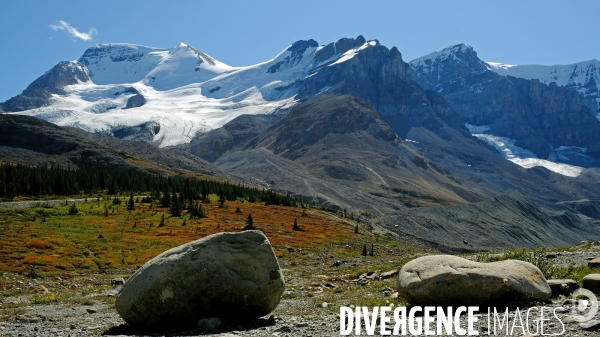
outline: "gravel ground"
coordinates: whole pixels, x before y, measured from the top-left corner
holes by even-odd
[[[102,334],[117,336],[192,336],[211,335],[216,337],[249,336],[302,336],[306,337],[329,336],[340,336],[340,320],[338,315],[330,314],[315,320],[305,320],[292,317],[276,318],[274,322],[264,319],[248,324],[226,326],[217,331],[210,333],[196,330],[190,331],[141,332],[131,331],[123,326],[119,326],[122,322],[120,318],[114,311],[102,306],[97,306],[98,312],[90,315],[85,309],[56,305],[54,306],[39,306],[28,311],[26,315],[31,320],[18,322],[6,322],[0,323],[0,336],[94,336]],[[585,331],[578,322],[569,321],[570,307],[566,311],[556,314],[564,324],[563,336],[578,336],[583,337],[600,335],[598,331]],[[544,326],[544,334],[560,334],[563,330],[563,326],[558,320],[552,319]],[[488,327],[487,313],[479,315],[479,321],[473,325],[480,335],[487,335]],[[499,329],[494,333],[492,324],[491,334],[498,336],[522,336],[522,330],[518,327],[508,333],[503,329]],[[465,328],[467,324],[467,316],[463,315],[461,319],[461,327]],[[368,336],[363,325],[361,334],[357,335],[352,331],[351,336]],[[509,313],[511,319],[511,328],[516,311],[512,309]],[[535,336],[536,326],[531,324],[530,331]],[[521,308],[520,312],[524,319],[526,310]],[[377,324],[375,335],[381,335]],[[551,304],[546,306],[556,308],[561,305]],[[287,305],[285,299],[281,305]],[[431,328],[435,330],[435,322]],[[108,326],[113,327],[107,331]]]
[[[88,201],[93,201],[100,200],[100,198],[84,198],[80,199],[72,199],[50,200],[30,200],[18,201],[0,202],[0,209],[18,209],[31,207],[52,206],[64,205],[65,202],[72,203],[80,203]]]
[[[23,291],[19,296],[0,296],[0,336],[96,336],[100,335],[127,336],[193,336],[208,335],[224,337],[243,336],[313,336],[340,336],[339,305],[350,305],[353,300],[346,298],[348,292],[337,293],[329,290],[308,290],[315,279],[321,276],[318,269],[293,273],[292,269],[285,272],[288,289],[295,289],[286,293],[274,313],[272,319],[266,318],[243,324],[225,324],[219,329],[211,333],[198,330],[150,332],[130,330],[116,312],[113,305],[114,297],[108,295],[119,289],[109,285],[111,279],[131,275],[133,270],[122,269],[100,274],[96,273],[56,276],[52,278],[36,279],[29,279],[19,275],[5,274],[0,277],[0,286],[12,284],[11,291]],[[588,331],[582,328],[578,322],[568,320],[573,304],[563,304],[564,298],[545,305],[554,308],[562,306],[567,310],[558,314],[566,329],[561,336],[600,336],[600,323],[597,331]],[[562,252],[553,259],[556,264],[586,263],[589,258],[600,256],[596,246],[576,252]],[[480,335],[487,335],[487,309],[475,325]],[[550,321],[544,333],[561,333],[562,325],[555,319]],[[39,299],[50,294],[56,294],[61,300],[50,304]],[[496,336],[523,336],[518,326],[512,335],[497,331]],[[360,259],[348,264],[354,268],[364,268]],[[36,293],[42,286],[50,290],[49,294]],[[461,326],[466,326],[467,316],[462,316]],[[515,310],[509,313],[512,327]],[[327,301],[335,301],[335,305],[323,304]],[[519,311],[525,320],[525,308]],[[383,297],[377,293],[373,293],[368,296]],[[381,335],[378,324],[375,335]],[[371,293],[375,288],[363,288]],[[363,326],[361,336],[367,336]],[[594,318],[600,320],[600,313]],[[353,329],[351,336],[356,336]],[[535,332],[534,326],[531,332]]]

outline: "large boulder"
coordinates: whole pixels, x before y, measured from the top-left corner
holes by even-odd
[[[238,320],[258,318],[272,312],[278,304],[285,287],[283,276],[270,243],[261,231],[246,231],[238,233],[219,233],[169,250],[149,261],[131,276],[117,296],[115,305],[118,312],[129,325],[149,327],[165,327],[177,325],[196,325],[201,318],[220,318],[224,320]]]
[[[423,256],[405,264],[400,271],[397,284],[399,295],[407,300],[413,305],[451,306],[468,305],[488,305],[517,300],[549,300],[551,295],[551,290],[540,270],[532,264],[523,261],[511,260],[487,263],[479,263],[455,256],[445,255]]]

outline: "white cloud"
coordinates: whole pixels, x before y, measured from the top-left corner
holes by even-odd
[[[98,35],[96,29],[90,28],[88,32],[82,32],[73,27],[65,21],[61,20],[57,24],[53,24],[49,27],[55,31],[64,31],[73,38],[81,39],[83,41],[91,41],[94,35]]]

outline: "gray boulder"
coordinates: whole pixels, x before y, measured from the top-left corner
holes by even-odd
[[[592,259],[589,261],[588,262],[588,266],[593,268],[598,267],[600,267],[600,257]]]
[[[579,288],[578,284],[575,280],[569,279],[555,279],[553,280],[548,280],[547,282],[551,289],[552,293],[552,297],[557,297],[560,295],[568,295]]]
[[[214,331],[218,330],[222,323],[221,319],[217,318],[202,318],[198,323],[198,328],[201,330],[210,331]]]
[[[238,320],[258,318],[272,312],[278,304],[285,287],[283,276],[270,243],[261,231],[246,231],[238,233],[220,233],[168,250],[146,263],[129,278],[118,295],[115,303],[117,311],[129,325],[149,327],[162,327],[178,325],[196,325],[201,318],[220,318],[224,320]]]
[[[139,107],[143,106],[146,102],[146,100],[144,96],[140,94],[135,94],[129,98],[126,104],[126,109],[132,108]]]
[[[593,292],[600,292],[600,274],[588,274],[583,278],[582,283],[582,287],[589,290]]]
[[[407,300],[413,305],[455,306],[464,305],[485,305],[518,300],[549,300],[551,295],[551,290],[540,270],[531,264],[523,261],[511,260],[487,263],[479,263],[455,256],[445,255],[419,257],[409,262],[400,269],[397,285],[399,296]]]

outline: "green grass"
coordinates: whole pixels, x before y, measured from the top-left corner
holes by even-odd
[[[546,279],[572,279],[578,282],[581,287],[582,280],[587,274],[600,273],[600,268],[592,268],[586,265],[575,266],[571,265],[564,267],[559,267],[554,265],[553,260],[546,257],[548,252],[545,247],[539,246],[534,249],[518,249],[506,251],[499,258],[488,253],[481,253],[477,254],[475,260],[479,262],[488,262],[506,260],[519,260],[531,263],[540,269],[544,275]],[[574,251],[591,248],[591,244],[572,246],[559,249],[556,251]]]

